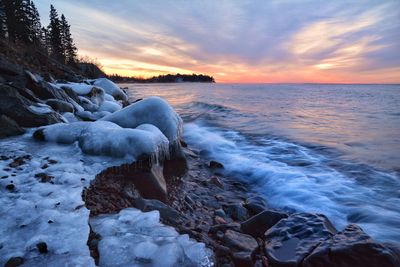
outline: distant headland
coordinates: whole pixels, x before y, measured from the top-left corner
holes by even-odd
[[[192,82],[215,83],[214,77],[208,75],[200,74],[181,74],[171,74],[155,76],[149,78],[135,77],[126,77],[118,75],[117,74],[108,76],[109,79],[115,82],[120,83],[169,83]]]

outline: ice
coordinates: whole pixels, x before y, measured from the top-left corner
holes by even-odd
[[[104,98],[104,100],[109,101],[115,101],[114,97],[112,95],[105,93]]]
[[[97,111],[99,108],[99,106],[95,104],[90,100],[85,97],[81,96],[79,96],[79,99],[81,103],[81,105],[85,110],[90,111]]]
[[[116,99],[122,100],[124,101],[128,100],[128,98],[126,94],[114,83],[110,80],[105,78],[98,78],[100,79],[90,80],[88,81],[92,83],[92,84],[103,89],[107,94],[111,95]]]
[[[146,123],[154,125],[161,130],[161,131],[168,139],[172,143],[176,142],[182,133],[182,121],[178,114],[174,110],[164,99],[157,97],[151,97],[134,103],[100,120],[111,121],[125,128],[135,128],[141,124],[145,124]]]
[[[54,112],[54,110],[49,106],[45,104],[37,103],[34,105],[30,105],[29,108],[31,110],[35,113],[38,114],[46,114]]]
[[[72,123],[70,122],[75,122],[79,121],[73,113],[69,112],[66,112],[62,114],[62,115],[66,122]]]
[[[99,106],[99,111],[107,111],[112,113],[114,112],[122,109],[122,107],[119,103],[114,101],[110,101],[106,100]]]
[[[153,125],[147,124],[140,125],[135,129],[123,128],[116,124],[108,121],[97,121],[93,122],[75,122],[67,124],[60,123],[42,127],[36,132],[41,132],[44,140],[47,141],[65,144],[71,144],[77,141],[80,148],[85,153],[96,155],[105,155],[115,157],[122,157],[129,156],[133,159],[143,154],[154,156],[157,158],[167,156],[169,145],[169,141],[159,129]]]
[[[72,83],[58,83],[54,85],[61,89],[63,88],[61,87],[67,87],[72,89],[76,94],[81,95],[86,95],[90,93],[93,87],[94,86],[83,83],[74,83],[70,82]]]
[[[127,208],[114,215],[101,215],[90,219],[90,224],[94,232],[99,233],[102,237],[98,245],[100,255],[99,266],[155,266],[159,267],[180,266],[213,266],[212,253],[203,243],[199,243],[189,238],[188,235],[179,235],[174,228],[163,225],[159,221],[159,211],[143,212],[134,208]]]

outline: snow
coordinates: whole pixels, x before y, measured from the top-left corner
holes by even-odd
[[[104,78],[100,78],[98,79],[92,80],[88,80],[94,85],[103,89],[107,94],[111,95],[116,99],[120,100],[127,101],[128,99],[127,95],[113,82],[111,80]]]
[[[128,163],[127,158],[113,158],[102,156],[92,156],[82,153],[77,144],[62,145],[51,143],[37,142],[31,139],[32,131],[22,136],[0,140],[1,155],[16,156],[31,155],[32,159],[17,168],[7,168],[13,159],[0,160],[0,235],[0,266],[4,265],[11,257],[24,257],[24,266],[76,266],[95,267],[94,261],[90,254],[87,244],[89,232],[89,212],[84,205],[81,195],[84,188],[89,186],[96,174],[109,167]],[[90,223],[94,230],[102,235],[103,239],[99,242],[100,266],[212,266],[212,252],[203,244],[192,240],[186,235],[180,235],[172,228],[159,223],[159,213],[155,211],[145,213],[132,208],[122,210],[119,214],[98,216],[90,219]],[[40,182],[34,175],[39,173],[44,173],[53,177],[50,182]],[[49,252],[41,255],[36,247],[39,242],[46,242]],[[141,131],[159,131],[156,127],[149,125],[138,126]],[[13,192],[4,188],[12,182],[16,188]],[[117,127],[106,121],[102,123],[109,123],[109,128]],[[58,162],[50,164],[49,158]],[[86,128],[81,125],[75,128]],[[46,163],[48,168],[42,168]],[[69,124],[58,124],[64,126]]]
[[[103,236],[98,245],[100,256],[99,266],[158,266],[162,267],[177,266],[213,266],[212,259],[212,252],[203,244],[190,239],[188,235],[179,235],[174,228],[163,225],[159,222],[160,216],[158,211],[145,212],[132,208],[127,208],[114,215],[104,215],[98,216],[90,220],[90,224],[95,232]]]
[[[150,97],[134,103],[116,112],[101,119],[102,120],[113,122],[125,128],[135,128],[141,124],[148,123],[157,126],[168,139],[172,143],[176,142],[181,135],[182,131],[182,121],[178,114],[174,110],[165,100],[159,97]]]

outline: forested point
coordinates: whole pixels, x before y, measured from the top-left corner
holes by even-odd
[[[181,74],[171,74],[155,76],[150,78],[132,77],[126,77],[115,74],[107,77],[117,83],[165,83],[188,82],[197,82],[214,83],[215,81],[213,77],[208,75],[198,74]]]

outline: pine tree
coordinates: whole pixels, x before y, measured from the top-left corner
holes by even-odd
[[[65,61],[68,64],[72,64],[76,61],[77,53],[77,49],[73,41],[70,31],[70,26],[67,21],[64,15],[62,13],[61,20],[61,35],[62,39],[63,53]]]
[[[59,17],[57,12],[53,5],[51,5],[50,8],[50,23],[48,27],[50,43],[50,55],[56,59],[60,61],[64,61],[63,50],[61,35],[61,25]]]
[[[35,45],[40,45],[41,33],[41,29],[42,29],[40,20],[40,16],[38,11],[33,1],[30,1],[30,19],[29,17],[31,32],[31,37],[32,43],[37,44]]]
[[[2,0],[1,2],[0,0],[0,38],[2,39],[6,38],[7,29],[6,24],[6,18],[5,7]]]
[[[29,44],[32,42],[31,37],[31,31],[29,18],[30,14],[30,1],[28,0],[17,0],[13,3],[15,3],[15,36],[17,40],[25,44]]]
[[[9,1],[3,1],[6,18],[6,23],[7,31],[9,42],[14,43],[15,43],[16,39],[16,20],[15,15],[16,5],[15,1],[11,0],[7,0]]]

